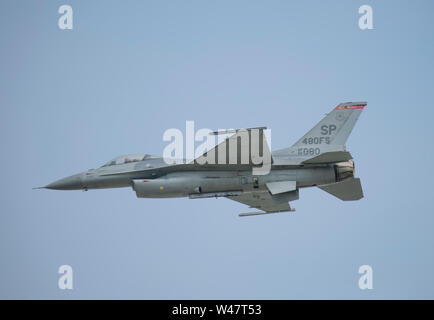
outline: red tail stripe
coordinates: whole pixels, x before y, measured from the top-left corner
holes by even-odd
[[[347,109],[362,109],[366,106],[364,105],[351,105],[347,106],[339,106],[335,108],[336,110]]]

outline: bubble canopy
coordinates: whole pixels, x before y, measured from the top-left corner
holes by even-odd
[[[150,155],[146,154],[131,154],[127,155],[123,155],[115,158],[116,159],[111,160],[103,165],[102,167],[106,167],[116,165],[129,163],[134,162],[142,161],[146,159],[151,157]]]

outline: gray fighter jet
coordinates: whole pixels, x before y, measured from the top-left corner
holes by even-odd
[[[324,117],[321,121],[289,148],[278,150],[271,153],[265,139],[258,138],[259,144],[255,146],[252,139],[245,143],[244,138],[252,138],[254,130],[258,131],[260,138],[264,136],[265,127],[233,130],[234,134],[200,157],[190,162],[168,164],[165,158],[145,154],[120,156],[108,162],[98,169],[93,169],[58,180],[41,188],[60,190],[81,190],[126,187],[132,187],[138,198],[159,198],[188,197],[192,199],[223,197],[245,204],[260,211],[239,214],[245,216],[295,211],[288,203],[299,199],[299,188],[317,187],[344,201],[361,199],[363,195],[360,179],[354,177],[355,169],[351,154],[345,149],[345,143],[367,102],[349,102],[340,104]],[[261,163],[251,157],[246,161],[240,160],[245,149],[249,150],[258,149],[265,160]],[[264,162],[269,161],[270,170],[265,174],[254,170],[264,166]],[[269,160],[264,155],[270,154]],[[230,146],[235,144],[235,149]]]

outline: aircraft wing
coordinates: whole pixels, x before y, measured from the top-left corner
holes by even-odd
[[[279,195],[275,196],[271,195],[268,191],[256,191],[252,192],[244,192],[243,194],[234,196],[227,196],[226,198],[248,205],[251,208],[256,208],[264,212],[243,213],[239,216],[245,216],[262,214],[282,212],[295,211],[295,210],[291,208],[288,202],[288,198],[295,199],[295,193],[288,193],[288,195]],[[298,199],[298,191],[296,196]]]
[[[194,159],[192,163],[204,165],[216,165],[220,164],[225,165],[245,165],[249,166],[261,164],[265,162],[273,163],[271,152],[264,133],[265,127],[257,127],[259,128],[236,129],[232,130],[218,131],[209,133],[213,135],[222,135],[233,134],[217,145],[213,149],[209,150],[199,157]]]

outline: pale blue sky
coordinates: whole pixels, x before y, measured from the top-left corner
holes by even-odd
[[[434,298],[434,208],[432,200],[433,119],[434,47],[434,1],[187,1],[0,1],[0,58],[1,153],[0,298],[143,298],[147,299],[188,298],[323,299]],[[186,199],[154,200],[137,199],[131,189],[68,192],[30,189],[65,176],[99,166],[117,155],[128,153],[161,154],[167,143],[161,138],[168,127],[184,129],[186,120],[194,120],[198,128],[226,128],[266,126],[272,129],[272,149],[290,146],[339,102],[368,100],[368,104],[348,141],[366,196],[359,202],[343,202],[318,189],[301,190],[299,200],[293,203],[297,213],[241,218],[236,215],[247,208],[227,199],[190,200]],[[57,287],[59,265],[70,264],[74,271],[74,291],[61,291]],[[62,32],[57,25],[59,5],[70,4],[74,11],[74,30]],[[374,269],[374,290],[362,292],[358,287],[358,268],[367,263]],[[374,9],[374,31],[358,29],[358,7],[369,3]]]

